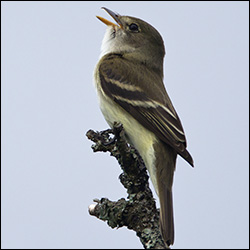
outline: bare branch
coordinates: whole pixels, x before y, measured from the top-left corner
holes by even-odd
[[[127,143],[122,125],[118,123],[114,123],[114,128],[99,132],[94,132],[93,130],[89,130],[86,134],[88,138],[96,144],[91,145],[94,152],[110,152],[118,161],[123,171],[119,178],[122,184],[127,190],[128,195],[127,200],[123,198],[116,201],[111,201],[106,198],[98,199],[93,200],[97,203],[89,206],[89,214],[102,220],[107,222],[110,227],[115,228],[125,226],[129,229],[134,230],[141,241],[145,249],[165,249],[169,247],[165,245],[161,235],[159,225],[159,211],[156,207],[155,201],[149,186],[146,168],[141,157],[135,149]]]

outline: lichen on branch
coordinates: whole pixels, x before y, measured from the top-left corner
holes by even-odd
[[[122,198],[117,201],[110,201],[108,198],[94,199],[96,203],[89,206],[89,211],[90,215],[94,216],[104,221],[112,228],[117,228],[125,226],[129,229],[134,230],[141,241],[145,249],[164,249],[169,248],[165,245],[161,235],[159,225],[159,211],[156,207],[156,204],[149,186],[148,177],[145,166],[141,157],[135,148],[128,144],[125,135],[122,124],[118,123],[114,123],[113,129],[108,129],[100,132],[96,132],[90,129],[86,134],[87,138],[95,143],[91,146],[94,152],[110,152],[111,156],[115,157],[121,167],[122,171],[119,178],[124,187],[126,188],[128,195],[127,199]]]

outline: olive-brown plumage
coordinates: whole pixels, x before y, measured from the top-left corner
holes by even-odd
[[[103,18],[97,17],[108,26],[103,42],[101,57],[95,69],[95,82],[102,112],[111,127],[115,121],[123,124],[127,136],[131,144],[133,144],[142,157],[149,172],[153,184],[160,201],[160,223],[162,235],[167,245],[171,245],[174,241],[174,222],[173,209],[172,186],[177,154],[183,157],[189,164],[193,166],[193,160],[186,148],[186,140],[183,128],[180,120],[166,91],[163,81],[163,60],[165,53],[163,40],[157,30],[147,23],[137,18],[126,16],[121,16],[105,8],[104,9],[116,20],[117,25]]]

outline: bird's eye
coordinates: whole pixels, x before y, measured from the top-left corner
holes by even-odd
[[[139,31],[138,25],[134,23],[133,23],[129,25],[129,29],[132,31],[137,32]]]

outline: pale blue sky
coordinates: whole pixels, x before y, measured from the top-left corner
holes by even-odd
[[[99,109],[95,90],[93,84],[93,71],[99,56],[101,43],[106,27],[94,16],[99,15],[109,19],[108,14],[100,8],[106,7],[121,14],[138,17],[152,24],[161,34],[165,42],[167,53],[164,66],[166,88],[182,121],[188,142],[188,149],[196,162],[194,170],[179,157],[174,181],[175,241],[173,248],[249,248],[249,51],[249,2],[157,2],[1,2],[1,21],[2,48],[1,67],[2,129],[2,176],[1,202],[2,207],[1,222],[2,248],[143,248],[135,233],[124,228],[113,230],[104,223],[88,215],[88,207],[94,198],[108,197],[113,201],[127,195],[118,179],[120,168],[117,162],[106,153],[92,153],[91,142],[84,136],[88,129],[103,130],[108,127]]]

